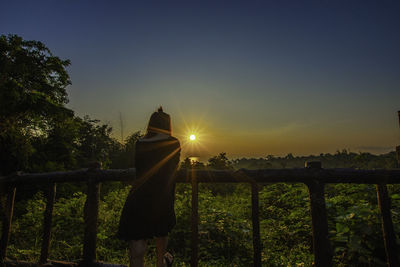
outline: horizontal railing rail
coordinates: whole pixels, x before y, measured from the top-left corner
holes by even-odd
[[[317,180],[322,183],[345,183],[368,184],[377,184],[381,183],[394,184],[400,184],[400,169],[386,169],[368,170],[340,168],[330,169],[295,168],[293,169],[269,169],[253,170],[241,169],[236,171],[228,170],[214,170],[190,169],[190,175],[194,174],[199,183],[229,183],[246,182],[269,183],[285,182],[292,183],[306,183],[310,181]],[[130,168],[126,169],[112,169],[108,170],[96,169],[83,169],[74,171],[39,173],[24,173],[20,172],[4,177],[0,177],[0,184],[11,184],[18,186],[29,184],[77,182],[83,182],[93,180],[97,182],[116,181],[132,181],[136,179],[136,172],[135,168]],[[189,183],[192,180],[188,176],[188,170],[184,169],[177,172],[176,177],[176,182],[185,182]]]
[[[241,169],[237,171],[227,170],[201,170],[191,169],[178,171],[176,175],[176,182],[191,183],[192,189],[192,215],[191,266],[198,266],[198,183],[251,183],[252,222],[253,232],[254,266],[261,266],[261,242],[259,224],[259,212],[258,185],[262,184],[283,182],[288,183],[303,183],[308,185],[312,223],[314,260],[316,266],[332,266],[332,250],[328,235],[328,229],[324,193],[324,185],[330,183],[376,184],[378,203],[382,216],[382,227],[388,266],[400,266],[397,253],[396,240],[390,210],[390,201],[387,190],[386,184],[400,184],[400,170],[369,170],[347,169],[321,169],[319,164],[310,164],[308,168],[296,169],[274,169],[252,170]],[[46,209],[44,213],[42,247],[39,263],[42,264],[48,261],[49,248],[51,235],[52,216],[56,192],[56,184],[68,182],[87,182],[87,198],[84,210],[84,234],[83,259],[80,265],[89,266],[96,263],[96,247],[97,229],[100,189],[100,183],[110,181],[123,181],[128,182],[136,180],[136,172],[134,168],[128,169],[102,170],[96,164],[95,167],[76,171],[41,173],[17,173],[4,177],[0,177],[0,189],[4,189],[1,196],[5,198],[5,205],[2,217],[3,223],[2,236],[0,242],[0,261],[4,266],[12,222],[13,210],[16,188],[28,186],[34,184],[48,184]]]

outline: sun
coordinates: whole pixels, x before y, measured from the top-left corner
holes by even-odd
[[[178,139],[179,139],[181,143],[182,155],[189,157],[196,157],[201,156],[205,153],[208,153],[209,144],[210,136],[205,124],[202,118],[187,123],[186,119],[182,115],[182,124],[177,128],[176,135]]]

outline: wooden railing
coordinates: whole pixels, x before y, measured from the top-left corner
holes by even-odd
[[[227,171],[219,170],[180,170],[177,174],[177,182],[191,183],[192,189],[192,215],[191,266],[198,266],[198,183],[251,183],[251,191],[254,262],[254,266],[261,266],[261,253],[258,188],[259,184],[284,182],[289,183],[303,183],[308,186],[312,223],[314,260],[315,266],[322,267],[332,266],[332,248],[328,236],[328,228],[324,194],[324,185],[330,183],[376,184],[378,203],[382,216],[382,228],[388,266],[400,266],[396,245],[396,237],[394,232],[390,209],[390,201],[387,190],[386,184],[400,184],[400,170],[365,170],[343,169],[322,169],[319,162],[312,162],[303,169],[274,169]],[[111,170],[101,170],[98,165],[91,168],[77,171],[30,174],[17,173],[0,179],[0,186],[7,194],[2,196],[6,199],[5,209],[0,246],[1,251],[0,260],[3,266],[6,262],[6,255],[12,220],[14,201],[17,188],[28,186],[32,184],[48,184],[47,202],[44,216],[42,245],[39,264],[43,264],[48,261],[53,209],[57,183],[72,182],[87,182],[87,198],[84,210],[84,231],[83,258],[80,266],[91,266],[96,263],[96,243],[100,188],[100,183],[108,181],[133,181],[136,177],[135,169]]]

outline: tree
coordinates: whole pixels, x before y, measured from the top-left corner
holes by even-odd
[[[191,169],[192,167],[192,163],[189,157],[187,157],[181,162],[180,167],[180,169]]]
[[[77,157],[79,149],[80,139],[81,139],[79,134],[81,126],[80,119],[76,117],[65,117],[53,121],[47,131],[46,135],[37,136],[32,141],[32,145],[35,151],[31,157],[29,171],[37,172],[46,171],[53,171],[68,170],[76,168],[81,162],[78,161]]]
[[[137,131],[130,135],[126,138],[124,144],[116,143],[116,147],[112,150],[111,155],[111,159],[112,163],[111,168],[131,168],[135,166],[135,152],[136,142],[144,135],[139,131]]]
[[[213,157],[208,160],[208,164],[207,166],[213,169],[231,169],[231,163],[228,159],[225,152],[223,152],[218,155]]]
[[[2,163],[1,174],[6,174],[13,171],[26,169],[30,157],[34,151],[32,144],[33,139],[40,137],[46,137],[53,124],[60,118],[73,118],[73,111],[64,106],[68,101],[65,87],[71,83],[66,68],[70,64],[69,60],[63,60],[53,55],[43,43],[36,41],[26,41],[16,35],[0,35],[0,159]]]
[[[182,169],[204,169],[205,167],[204,163],[194,160],[192,160],[188,157],[186,157],[181,163],[179,168]]]
[[[77,158],[80,163],[81,167],[86,167],[92,162],[97,161],[102,163],[103,167],[107,168],[111,163],[110,158],[110,154],[116,141],[115,139],[111,138],[112,128],[106,124],[99,124],[100,121],[95,119],[90,119],[90,116],[85,116],[84,119],[76,118],[79,122],[79,132],[78,149],[78,153]]]

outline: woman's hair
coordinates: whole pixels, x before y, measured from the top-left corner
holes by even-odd
[[[172,134],[171,125],[171,121],[170,116],[166,113],[164,113],[162,107],[160,106],[157,111],[152,114],[149,121],[147,129],[147,134],[145,135],[149,135],[151,133],[161,133],[170,135]]]

